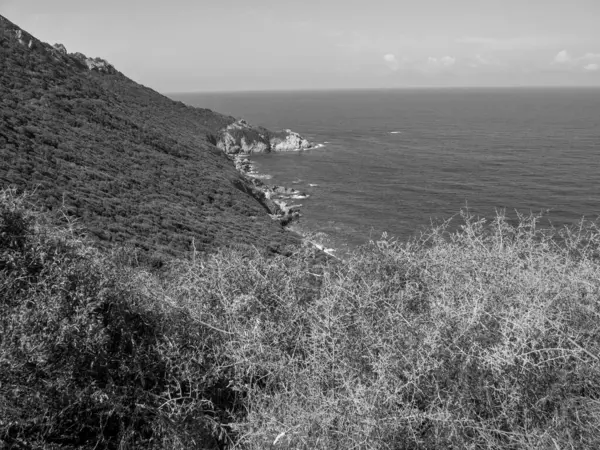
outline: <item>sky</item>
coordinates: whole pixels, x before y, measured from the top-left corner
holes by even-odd
[[[360,88],[394,88],[423,86],[600,86],[600,0],[219,0],[0,0],[0,14],[43,41],[64,44],[69,52],[81,52],[91,57],[102,57],[132,79],[164,93],[218,91]]]

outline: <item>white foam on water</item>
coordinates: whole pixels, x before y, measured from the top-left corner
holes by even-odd
[[[272,177],[273,176],[269,174],[251,173],[247,173],[247,176],[254,178],[263,179],[271,179]]]

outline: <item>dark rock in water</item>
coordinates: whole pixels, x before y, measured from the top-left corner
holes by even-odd
[[[277,194],[290,195],[303,195],[301,192],[295,189],[286,187],[284,186],[273,186],[273,192]]]

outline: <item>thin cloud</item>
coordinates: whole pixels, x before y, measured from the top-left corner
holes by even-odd
[[[456,60],[456,58],[449,56],[445,56],[440,59],[440,63],[444,66],[451,66],[455,64]]]
[[[586,53],[585,55],[581,57],[582,60],[589,61],[600,61],[600,53]]]
[[[427,61],[429,65],[433,66],[448,67],[453,66],[456,62],[456,58],[449,56],[445,56],[440,58],[433,57],[429,57]]]
[[[503,64],[495,58],[488,55],[476,54],[475,56],[467,59],[467,66],[474,69],[481,68],[499,68],[503,66]]]
[[[455,43],[469,46],[482,47],[491,51],[500,51],[527,50],[536,49],[575,43],[581,41],[579,38],[575,39],[571,37],[541,36],[526,36],[508,37],[500,38],[496,37],[474,36],[464,36],[456,39]]]
[[[383,56],[383,60],[384,60],[386,64],[391,70],[396,71],[399,69],[399,62],[394,54],[388,53]]]
[[[572,57],[565,49],[556,54],[552,61],[553,65],[562,67],[571,70],[579,71],[583,70],[588,72],[593,71],[597,71],[600,66],[600,54],[588,52],[582,56],[576,57]]]
[[[420,72],[429,76],[434,75],[440,75],[444,73],[449,73],[456,62],[456,58],[450,56],[436,57],[430,56],[425,60],[417,63],[415,68]]]
[[[553,62],[557,64],[566,64],[570,62],[571,62],[571,58],[567,51],[565,50],[561,50],[563,51],[558,52],[555,57],[554,56]]]

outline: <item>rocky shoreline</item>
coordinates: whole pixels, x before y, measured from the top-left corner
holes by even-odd
[[[255,166],[249,159],[249,154],[236,154],[230,156],[236,168],[252,185],[256,190],[259,198],[269,209],[271,218],[279,221],[282,226],[287,226],[292,222],[297,220],[301,217],[300,208],[304,205],[297,203],[289,203],[289,200],[298,200],[308,198],[309,195],[299,190],[283,186],[267,184],[262,179],[269,179],[271,175],[266,175],[258,173]]]
[[[321,144],[316,145],[292,130],[287,129],[276,133],[261,127],[254,127],[241,118],[224,129],[220,130],[214,144],[225,153],[232,162],[239,173],[245,178],[252,188],[252,194],[269,212],[270,217],[289,229],[293,222],[297,221],[301,218],[300,208],[304,205],[292,201],[309,198],[309,194],[293,188],[278,185],[268,184],[263,181],[270,179],[271,175],[258,173],[254,163],[249,159],[252,154],[259,153],[298,151],[320,148]],[[336,249],[326,247],[305,237],[304,240],[329,256],[339,260],[333,253]]]
[[[250,161],[249,156],[256,153],[299,151],[321,147],[314,144],[299,134],[288,129],[277,132],[273,132],[265,128],[253,126],[241,118],[219,131],[213,143],[231,159],[235,167],[253,187],[253,194],[269,211],[272,218],[280,222],[281,226],[286,226],[301,217],[300,209],[303,205],[292,201],[308,198],[308,194],[289,187],[268,184],[263,181],[271,178],[272,176],[258,173],[254,164]]]
[[[227,154],[248,154],[259,153],[282,152],[305,150],[318,147],[297,133],[289,129],[282,130],[278,132],[274,132],[263,127],[255,126],[250,124],[243,119],[239,119],[220,130],[216,139],[216,146]]]

